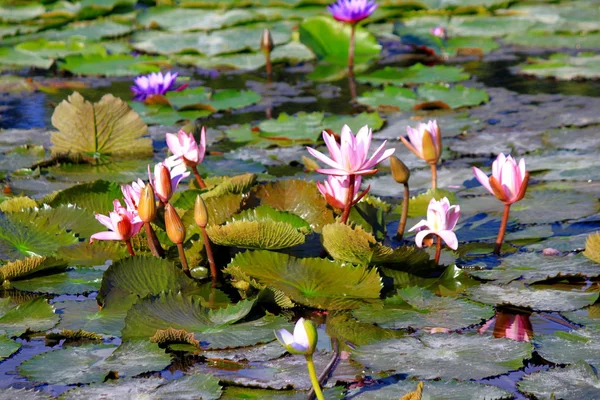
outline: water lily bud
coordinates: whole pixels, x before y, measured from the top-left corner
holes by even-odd
[[[423,156],[424,160],[428,163],[437,163],[439,157],[438,156],[436,148],[436,144],[434,143],[434,139],[429,131],[425,131],[423,137],[422,143],[423,149]]]
[[[155,182],[156,190],[157,194],[161,201],[166,202],[170,199],[172,195],[172,191],[171,174],[169,169],[164,163],[160,163],[155,166]]]
[[[318,339],[318,333],[315,325],[312,321],[301,318],[296,322],[293,334],[285,329],[280,330],[275,332],[276,337],[281,344],[286,348],[286,350],[292,354],[311,355],[315,352]]]
[[[406,165],[398,158],[395,156],[390,156],[390,162],[391,170],[393,178],[397,183],[401,184],[405,184],[408,182],[410,175],[410,171]]]
[[[165,223],[167,234],[169,238],[173,243],[177,244],[181,244],[185,241],[186,232],[185,227],[181,219],[176,211],[172,205],[166,203],[165,210]]]
[[[260,48],[263,52],[268,53],[269,53],[273,50],[274,46],[273,40],[269,29],[264,29],[260,42]]]
[[[195,202],[194,217],[196,224],[202,228],[206,228],[208,221],[208,214],[206,206],[201,196],[197,195]]]
[[[140,194],[140,198],[138,206],[138,214],[141,220],[146,223],[152,222],[155,219],[157,210],[155,197],[154,195],[154,191],[151,185],[146,185],[141,189]]]

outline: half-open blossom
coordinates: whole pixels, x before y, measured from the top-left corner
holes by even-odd
[[[94,233],[90,238],[90,244],[95,240],[117,240],[128,241],[139,232],[143,224],[135,211],[129,210],[122,206],[119,200],[114,200],[113,204],[114,210],[107,216],[100,214],[96,214],[95,217],[98,221],[109,229],[109,231]]]
[[[281,329],[275,332],[275,335],[277,339],[286,349],[289,353],[296,354],[311,355],[314,353],[317,343],[318,336],[316,328],[312,321],[301,318],[296,322],[293,334],[285,329]]]
[[[149,179],[154,188],[155,194],[162,203],[167,203],[172,196],[181,180],[190,175],[184,163],[182,163],[175,165],[171,168],[162,162],[155,165],[154,170],[154,178],[150,171],[150,166],[148,166],[148,171]]]
[[[443,39],[447,39],[447,32],[445,27],[441,26],[436,26],[436,27],[431,29],[431,32],[433,35]]]
[[[432,235],[439,236],[451,249],[456,250],[458,246],[458,241],[456,235],[453,231],[460,215],[460,205],[455,205],[451,206],[448,199],[445,197],[438,201],[434,199],[430,201],[427,212],[427,220],[422,220],[408,231],[417,231],[415,242],[418,247],[422,247],[424,240],[430,241]]]
[[[375,151],[371,157],[367,159],[372,137],[372,131],[366,126],[362,127],[355,137],[347,125],[344,125],[341,133],[341,144],[338,145],[334,136],[324,131],[323,138],[331,156],[329,157],[314,149],[307,147],[308,152],[319,160],[334,168],[331,169],[317,169],[317,172],[330,175],[344,176],[349,175],[359,175],[372,174],[378,171],[374,167],[379,163],[390,157],[394,153],[395,149],[384,150],[386,141]]]
[[[473,167],[473,172],[478,181],[491,193],[507,206],[520,200],[525,196],[529,179],[529,173],[526,171],[524,158],[518,163],[509,155],[508,157],[501,153],[492,164],[492,175],[489,177],[478,168]]]
[[[352,24],[354,24],[370,16],[376,9],[379,5],[373,0],[337,0],[336,2],[328,6],[328,9],[336,20]]]
[[[350,182],[350,178],[346,176],[341,177],[337,176],[333,176],[329,175],[324,183],[318,182],[317,187],[318,189],[325,198],[328,204],[335,208],[344,209],[347,199]],[[360,189],[361,181],[361,177],[357,176],[355,181],[354,190],[353,204],[356,204],[368,192],[369,188],[368,188],[359,195],[358,193]]]
[[[496,316],[487,321],[478,331],[481,334],[485,333],[492,325],[494,325],[493,336],[497,338],[506,338],[518,341],[531,341],[533,334],[533,328],[530,319],[530,313],[516,313],[500,310],[496,312]]]
[[[134,80],[134,84],[130,88],[134,96],[134,100],[139,101],[143,101],[148,97],[152,95],[163,95],[170,91],[179,91],[186,88],[188,84],[185,84],[176,89],[172,89],[176,81],[178,74],[167,72],[164,76],[161,72],[137,77]]]
[[[166,141],[170,151],[173,155],[168,158],[167,164],[172,165],[176,164],[178,161],[183,160],[185,164],[191,167],[194,167],[203,161],[206,149],[206,131],[204,127],[202,127],[200,137],[200,143],[198,144],[194,138],[192,133],[187,133],[183,130],[180,130],[177,135],[170,133],[166,133]]]
[[[121,188],[127,208],[129,211],[137,210],[139,202],[141,190],[145,185],[144,181],[138,179],[137,181],[133,181],[131,185],[122,185]]]
[[[408,140],[401,136],[400,139],[405,145],[409,149],[418,157],[424,160],[428,163],[433,164],[437,163],[442,153],[441,134],[436,120],[425,123],[419,123],[418,128],[407,127]]]

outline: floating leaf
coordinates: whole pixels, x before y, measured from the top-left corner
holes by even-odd
[[[448,379],[480,379],[491,376],[499,375],[522,367],[524,359],[530,358],[533,347],[529,342],[519,342],[502,338],[494,338],[473,333],[463,334],[454,333],[430,335],[417,338],[411,337],[389,340],[361,346],[353,356],[356,360],[373,369],[380,371],[390,371],[407,374],[423,379],[443,378]]]
[[[379,298],[379,293],[382,287],[381,280],[375,269],[369,270],[365,267],[355,267],[351,265],[319,258],[295,258],[286,254],[264,251],[250,251],[243,253],[238,253],[224,271],[236,277],[240,274],[250,277],[265,286],[282,291],[295,302],[312,307],[324,309],[350,309],[355,308],[367,302],[372,302]]]
[[[108,76],[130,76],[153,72],[159,72],[162,66],[169,66],[167,59],[163,57],[140,55],[136,57],[124,54],[86,54],[82,55],[72,55],[65,57],[64,61],[60,61],[58,65],[61,70],[65,70],[77,75]]]
[[[251,311],[254,301],[243,301],[219,310],[213,310],[202,306],[199,298],[170,293],[148,298],[137,302],[129,311],[125,321],[125,327],[122,332],[123,340],[141,339],[146,340],[155,335],[158,330],[167,328],[182,329],[193,333],[203,349],[220,349],[249,346],[272,340],[274,330],[288,325],[282,317],[268,315],[258,319],[240,322]]]
[[[0,390],[0,400],[10,400],[14,399],[25,400],[50,400],[53,398],[44,394],[40,391],[29,390],[25,389],[4,388]]]
[[[171,362],[171,356],[167,354],[155,344],[144,341],[126,342],[118,347],[107,345],[85,345],[78,347],[70,347],[39,354],[21,364],[18,369],[21,374],[33,381],[65,385],[83,383],[102,382],[110,371],[118,372],[120,377],[133,376],[150,371],[159,371],[167,367]],[[58,364],[62,368],[56,368]]]
[[[48,204],[53,207],[57,207],[63,205],[74,204],[79,207],[95,213],[106,214],[113,210],[113,201],[122,197],[122,194],[120,186],[112,182],[102,180],[98,180],[93,182],[73,186],[56,194]]]
[[[388,111],[405,111],[412,110],[413,106],[417,103],[417,94],[411,89],[394,86],[387,86],[381,90],[365,91],[357,100],[359,103],[367,105],[374,108],[379,108]]]
[[[199,87],[178,92],[171,91],[165,96],[171,105],[181,110],[191,110],[198,109],[204,106],[211,111],[226,110],[243,108],[261,101],[261,96],[255,92],[251,91],[241,91],[233,89],[228,89],[213,93],[202,87]]]
[[[536,398],[546,400],[557,399],[592,399],[596,397],[600,394],[600,383],[596,371],[587,363],[581,361],[564,368],[555,368],[547,370],[542,370],[525,376],[516,384],[520,391],[534,395]]]
[[[44,297],[39,297],[20,304],[6,312],[0,319],[0,332],[4,332],[7,336],[19,336],[28,331],[36,332],[37,331],[45,331],[55,326],[59,320],[59,316],[54,313],[54,309]]]
[[[594,303],[600,295],[600,293],[556,290],[544,289],[538,290],[518,285],[500,286],[489,284],[476,287],[471,289],[469,297],[474,300],[487,304],[494,305],[507,304],[519,307],[529,308],[542,311],[569,311],[578,309]]]
[[[436,101],[441,101],[453,108],[459,108],[463,107],[476,106],[489,101],[489,98],[484,89],[467,88],[461,85],[457,85],[450,87],[446,85],[432,84],[425,84],[417,89],[419,100],[431,102]]]
[[[572,57],[566,54],[551,54],[548,59],[534,58],[527,59],[527,63],[520,65],[517,73],[525,75],[530,75],[547,78],[552,77],[562,80],[571,80],[579,78],[593,79],[600,77],[600,68],[597,67],[600,60],[600,56],[597,56],[592,53],[583,53]]]
[[[596,232],[595,234],[592,234],[587,238],[585,247],[584,256],[598,264],[600,264],[600,233]]]
[[[251,399],[261,400],[259,399],[280,400],[302,400],[306,399],[306,392],[301,391],[281,390],[258,389],[236,386],[228,386],[220,399],[224,400]],[[345,399],[343,387],[336,387],[323,390],[324,396],[327,400]]]
[[[10,262],[0,267],[0,280],[5,281],[12,281],[13,279],[17,279],[46,270],[53,270],[51,269],[61,270],[66,267],[66,263],[62,260],[51,257],[42,257],[34,256]]]
[[[333,115],[325,117],[322,122],[323,129],[328,129],[334,132],[341,132],[341,128],[345,125],[349,126],[353,132],[358,132],[362,127],[366,125],[374,131],[381,129],[385,121],[385,120],[380,117],[379,113],[375,112],[370,113],[364,112],[355,116],[343,115]]]
[[[7,199],[0,203],[0,211],[9,213],[14,212],[23,211],[21,210],[37,207],[37,202],[29,197],[23,196],[18,196],[20,197],[15,197]]]
[[[323,113],[315,112],[309,114],[301,112],[292,117],[284,112],[279,114],[278,118],[261,122],[258,126],[261,136],[278,140],[288,140],[294,143],[314,143],[321,134],[320,128],[323,118]]]
[[[0,335],[0,361],[11,356],[15,352],[21,348],[21,344],[12,340],[4,335]]]
[[[353,311],[353,315],[361,321],[374,323],[384,328],[403,329],[443,328],[450,330],[456,330],[481,323],[495,315],[494,308],[462,299],[456,299],[449,297],[437,296],[425,289],[414,286],[399,290],[395,296],[387,298],[383,301],[383,308],[375,306],[365,306]]]
[[[37,276],[29,279],[12,281],[11,286],[19,290],[24,291],[40,293],[49,293],[61,295],[64,294],[80,294],[93,292],[99,290],[102,277],[102,270],[90,268],[73,268],[64,272],[43,276]]]
[[[563,364],[576,363],[579,359],[595,365],[600,363],[600,357],[598,357],[600,346],[600,332],[597,325],[567,332],[561,331],[557,331],[552,334],[538,335],[534,335],[534,343],[539,354],[547,360],[557,364]]]
[[[357,82],[375,85],[385,85],[389,84],[398,85],[430,83],[456,82],[465,80],[469,78],[469,74],[463,72],[463,68],[441,65],[435,65],[431,67],[427,67],[420,63],[417,63],[407,68],[399,69],[390,67],[386,67],[366,75],[361,75],[356,78]]]
[[[317,16],[303,20],[299,27],[301,42],[313,50],[319,59],[322,59],[330,63],[340,65],[347,65],[348,59],[348,53],[351,27],[347,24],[337,21],[330,17]],[[374,36],[360,26],[356,27],[355,42],[355,60],[356,64],[362,64],[378,57],[381,50],[381,46],[377,42]]]

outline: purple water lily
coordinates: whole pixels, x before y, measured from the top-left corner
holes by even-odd
[[[328,6],[328,9],[336,20],[352,24],[354,24],[370,16],[379,5],[372,0],[338,0],[338,1]]]
[[[153,73],[135,78],[134,83],[135,84],[130,87],[136,101],[143,101],[148,97],[152,95],[163,95],[170,91],[179,91],[186,88],[188,84],[185,84],[176,89],[173,89],[178,75],[178,73],[172,73],[168,72],[164,75],[160,72],[158,73]]]

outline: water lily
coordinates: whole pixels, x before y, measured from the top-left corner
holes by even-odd
[[[308,371],[316,396],[318,400],[324,400],[323,394],[320,385],[315,369],[312,357],[315,351],[318,339],[318,335],[316,327],[312,321],[301,318],[296,322],[293,334],[284,329],[274,332],[277,339],[285,348],[290,354],[304,355],[307,361]]]
[[[437,163],[441,155],[442,151],[441,133],[437,121],[434,120],[427,123],[419,123],[418,128],[407,127],[408,140],[402,136],[400,139],[411,152],[428,163],[431,167],[432,181],[432,189],[436,189],[437,185]]]
[[[114,200],[113,203],[114,210],[110,212],[108,216],[100,214],[96,214],[95,217],[99,222],[109,229],[109,231],[94,233],[90,238],[90,244],[95,240],[114,240],[125,241],[129,251],[132,256],[134,255],[130,239],[139,232],[143,224],[137,215],[137,212],[129,210],[122,206],[119,200]]]
[[[331,13],[334,19],[347,23],[351,25],[351,35],[350,39],[348,65],[350,70],[352,70],[354,63],[355,41],[355,36],[356,24],[370,16],[376,9],[378,5],[374,0],[337,0],[336,2],[328,6],[328,9]]]
[[[167,165],[172,166],[178,165],[183,161],[187,166],[191,168],[200,187],[205,188],[206,186],[196,169],[196,166],[202,162],[204,158],[206,150],[206,131],[205,127],[202,127],[200,135],[200,143],[197,143],[192,133],[188,133],[183,130],[180,130],[177,135],[170,133],[166,133],[166,141],[169,149],[173,155],[166,159]]]
[[[427,212],[427,220],[422,220],[408,231],[417,231],[415,242],[418,247],[422,247],[424,241],[428,244],[432,244],[433,236],[437,237],[436,245],[437,244],[435,260],[439,262],[442,240],[452,249],[456,250],[458,246],[458,241],[456,235],[453,231],[460,215],[460,205],[451,205],[448,199],[445,197],[440,200],[431,199]]]
[[[445,27],[443,26],[436,26],[436,27],[431,29],[431,33],[435,36],[436,36],[442,39],[447,39],[447,32]]]
[[[335,208],[344,209],[348,193],[350,181],[349,177],[343,177],[333,176],[329,175],[324,183],[318,182],[317,187],[320,192],[325,198],[328,204]],[[359,195],[358,193],[360,189],[361,181],[361,177],[357,176],[355,181],[353,197],[353,204],[356,204],[368,192],[369,188],[368,188]]]
[[[524,312],[522,313],[518,313],[502,310],[497,311],[495,316],[485,323],[478,331],[481,334],[485,333],[492,325],[494,325],[493,336],[497,338],[506,338],[518,341],[531,341],[533,334],[533,328],[530,319],[531,313]]]
[[[476,178],[487,190],[505,204],[504,212],[494,251],[498,255],[500,252],[503,241],[510,211],[510,206],[514,203],[524,198],[528,186],[529,178],[529,174],[526,170],[524,158],[517,163],[510,155],[506,156],[501,152],[492,164],[492,175],[488,177],[485,173],[478,168],[473,167],[473,172]]]
[[[186,172],[186,167],[183,162],[172,167],[173,168],[168,167],[165,163],[162,162],[155,165],[154,170],[154,178],[150,171],[150,166],[148,166],[148,170],[149,180],[153,186],[157,197],[163,203],[167,204],[172,195],[175,191],[180,181],[190,175],[190,172]]]
[[[124,200],[128,210],[132,211],[137,210],[139,203],[141,191],[145,186],[145,182],[140,179],[136,180],[138,181],[133,181],[131,185],[122,185],[121,188],[124,198]]]
[[[164,76],[161,72],[137,77],[134,80],[134,84],[130,88],[134,96],[133,100],[140,101],[144,101],[148,97],[154,95],[163,95],[170,91],[180,91],[186,88],[188,84],[185,84],[176,89],[173,89],[178,75],[177,73],[173,73],[167,72]]]

